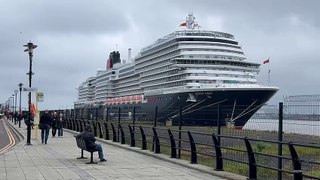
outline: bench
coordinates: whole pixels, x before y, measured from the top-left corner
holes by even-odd
[[[98,150],[89,150],[87,147],[85,142],[83,138],[78,136],[75,136],[77,145],[81,150],[81,157],[77,158],[78,159],[87,159],[87,158],[83,156],[83,151],[85,150],[91,153],[91,161],[85,164],[98,164],[95,162],[93,162],[93,153]]]

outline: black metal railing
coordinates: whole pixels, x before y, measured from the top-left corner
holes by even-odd
[[[155,116],[153,121],[137,123],[134,109],[132,120],[122,119],[120,107],[117,114],[113,114],[114,119],[111,119],[108,114],[104,116],[88,119],[82,118],[79,115],[69,116],[65,119],[65,128],[79,132],[83,131],[85,124],[89,124],[93,126],[94,135],[102,139],[110,140],[123,144],[128,143],[132,147],[141,147],[141,150],[150,150],[157,154],[162,153],[168,154],[171,158],[188,159],[192,164],[201,163],[213,167],[215,171],[229,171],[247,176],[250,179],[261,179],[265,178],[280,179],[284,178],[301,179],[305,178],[314,179],[320,179],[320,146],[282,140],[283,127],[279,124],[279,132],[277,140],[272,140],[235,135],[223,134],[221,127],[216,129],[212,128],[212,132],[202,132],[195,130],[186,130],[190,127],[183,129],[182,126],[183,118],[181,115],[181,106],[178,126],[163,127],[157,120],[157,109],[155,109]],[[279,123],[282,123],[283,104],[279,103]]]

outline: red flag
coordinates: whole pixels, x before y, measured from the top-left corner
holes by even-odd
[[[269,63],[269,59],[268,59],[264,61],[263,60],[263,64],[265,64]]]
[[[184,23],[182,23],[178,26],[182,27],[180,26],[186,26],[187,25],[185,21]]]
[[[34,103],[32,103],[30,104],[31,116],[34,118],[36,115],[36,109]]]

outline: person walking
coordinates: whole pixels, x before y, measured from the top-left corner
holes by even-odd
[[[92,132],[92,130],[91,126],[87,124],[85,127],[84,131],[77,135],[76,137],[78,137],[82,138],[85,142],[87,148],[89,148],[89,150],[94,150],[98,151],[98,155],[99,155],[100,162],[103,162],[107,160],[105,158],[104,160],[103,150],[101,144],[97,144],[95,143],[96,139]]]
[[[58,117],[57,112],[54,112],[52,118],[52,125],[51,123],[52,129],[52,137],[55,137],[57,129],[57,125]]]
[[[42,143],[43,143],[47,144],[49,133],[50,127],[52,123],[52,118],[48,112],[48,110],[44,111],[46,112],[40,117],[39,126],[40,130],[41,128],[41,137]]]
[[[21,126],[21,122],[23,118],[23,116],[21,112],[19,112],[17,118],[19,125],[20,128]]]
[[[63,122],[64,124],[63,114],[61,113],[60,112],[59,117],[57,122],[58,136],[59,137],[63,137]]]

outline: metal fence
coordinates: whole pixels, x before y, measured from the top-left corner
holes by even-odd
[[[145,119],[144,112],[134,107],[130,115],[124,115],[121,108],[107,109],[98,108],[82,109],[71,109],[63,111],[66,116],[65,127],[75,131],[82,132],[85,124],[92,124],[95,136],[123,144],[125,143],[155,152],[167,154],[173,158],[179,158],[188,160],[192,163],[200,163],[212,167],[218,171],[228,171],[246,176],[250,179],[320,179],[320,138],[318,134],[313,134],[313,128],[320,128],[318,116],[320,105],[315,103],[303,105],[297,103],[297,97],[295,97],[295,104],[291,104],[293,98],[287,98],[284,103],[280,103],[274,106],[265,106],[253,116],[245,126],[241,129],[236,129],[231,126],[223,119],[213,119],[217,126],[185,126],[181,107],[176,109],[179,115],[177,122],[163,121],[158,121],[158,116],[157,109],[154,110],[153,119]],[[297,126],[304,133],[292,131],[288,127],[293,125]],[[224,115],[219,115],[215,117],[224,117]],[[216,113],[224,113],[217,110]]]

